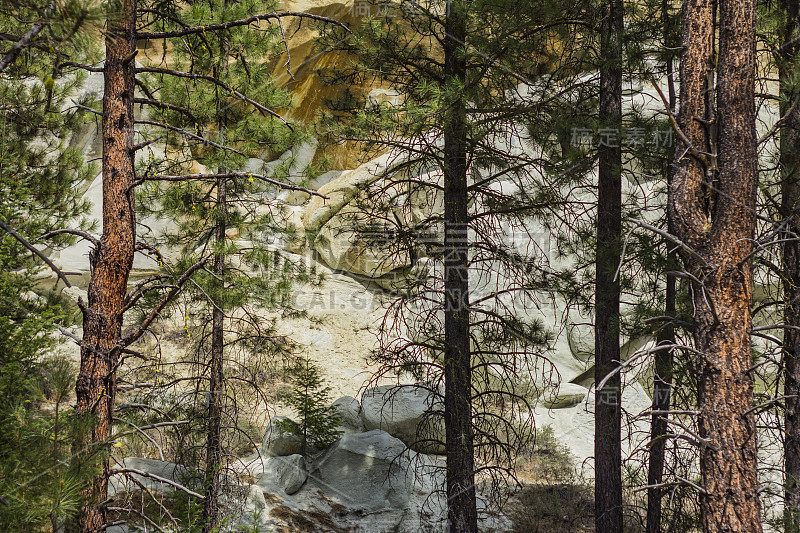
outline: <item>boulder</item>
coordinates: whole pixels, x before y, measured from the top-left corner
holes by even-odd
[[[271,419],[266,431],[261,448],[261,455],[265,457],[273,457],[293,455],[299,453],[302,448],[302,442],[299,425],[287,417],[281,416],[276,416]]]
[[[319,487],[328,498],[352,510],[357,510],[364,513],[402,512],[408,502],[410,482],[413,474],[408,472],[409,460],[405,453],[406,447],[403,442],[380,430],[375,430],[364,433],[346,435],[329,448],[322,458],[314,466],[309,477],[309,483]]]
[[[442,416],[443,406],[442,399],[422,385],[386,385],[366,390],[362,396],[362,419],[367,430],[380,429],[399,439],[413,450],[425,453],[444,454],[445,431]]]
[[[117,474],[110,476],[108,492],[109,496],[122,492],[139,489],[140,485],[131,480],[126,476],[130,476],[146,488],[152,490],[171,492],[175,489],[172,485],[159,480],[159,478],[175,482],[184,485],[191,484],[192,480],[200,478],[200,472],[183,465],[159,460],[133,457],[125,457],[118,466],[121,469],[130,469],[139,472],[129,472],[125,474]]]
[[[307,475],[304,457],[298,454],[278,457],[271,457],[264,460],[264,472],[257,480],[256,484],[264,491],[272,494],[283,495],[281,494],[291,495],[296,493],[306,481]]]
[[[337,428],[342,434],[363,433],[366,429],[361,414],[361,406],[359,402],[351,396],[344,396],[333,402],[332,407],[340,417],[340,422]]]

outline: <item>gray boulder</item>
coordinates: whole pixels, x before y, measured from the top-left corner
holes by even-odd
[[[170,492],[176,490],[174,486],[161,480],[171,481],[185,486],[200,476],[200,472],[179,464],[159,460],[133,457],[127,457],[121,460],[117,468],[129,471],[112,475],[109,481],[108,494],[112,496],[120,492],[139,489],[139,483],[146,488],[153,490]]]
[[[409,464],[404,443],[383,431],[374,430],[365,433],[346,435],[329,448],[327,452],[318,460],[310,474],[308,483],[317,487],[325,493],[326,497],[346,507],[350,510],[365,513],[402,512],[408,502],[410,481]]]
[[[443,408],[442,399],[430,391],[427,387],[420,385],[385,385],[366,390],[362,396],[362,419],[367,430],[380,429],[401,440],[413,450],[424,453],[445,454],[445,430],[442,416]]]
[[[275,416],[270,421],[270,423],[266,430],[261,449],[261,455],[265,457],[271,457],[286,456],[296,454],[300,452],[302,448],[302,442],[299,425],[287,417],[281,416]]]
[[[295,494],[302,486],[306,482],[307,476],[304,459],[302,455],[296,454],[286,456],[265,458],[264,465],[264,472],[257,480],[257,485],[264,491],[269,493],[281,495],[283,493],[290,495]]]
[[[366,430],[361,414],[362,409],[360,403],[356,399],[351,396],[344,396],[333,402],[332,407],[340,417],[340,422],[337,428],[342,434],[361,433]]]

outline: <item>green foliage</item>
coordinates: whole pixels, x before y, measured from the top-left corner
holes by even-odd
[[[37,391],[34,395],[29,391],[29,400],[18,397],[3,397],[0,424],[0,491],[5,501],[0,507],[0,528],[4,531],[54,531],[78,509],[81,499],[81,495],[95,471],[99,454],[90,454],[90,462],[80,465],[73,462],[72,443],[75,432],[86,431],[91,425],[89,421],[76,418],[68,405],[75,381],[75,365],[63,358],[52,358],[43,363],[37,376],[29,378],[25,383],[35,385]]]
[[[290,372],[290,378],[293,386],[291,394],[285,399],[286,403],[297,411],[297,415],[301,430],[303,456],[307,453],[309,447],[322,449],[330,445],[340,436],[340,432],[336,429],[340,421],[340,416],[330,404],[330,387],[325,386],[319,369],[309,358],[300,358]]]

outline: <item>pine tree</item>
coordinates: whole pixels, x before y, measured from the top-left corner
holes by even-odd
[[[621,377],[616,368],[621,364],[620,347],[620,281],[616,275],[617,267],[621,260],[622,194],[622,150],[618,141],[602,143],[598,149],[597,244],[595,289],[595,380],[598,388],[595,399],[595,530],[613,533],[622,533],[623,526],[622,505],[621,410]],[[623,5],[622,0],[609,0],[604,8],[600,27],[601,41],[600,54],[603,60],[600,66],[599,109],[601,125],[613,131],[621,132],[622,118],[622,61]]]
[[[50,332],[70,318],[70,313],[53,292],[40,297],[32,291],[50,291],[49,285],[40,281],[41,270],[53,270],[59,284],[70,286],[68,273],[61,271],[43,252],[42,237],[54,237],[48,243],[54,251],[74,241],[74,236],[51,232],[70,222],[80,221],[88,207],[81,201],[79,184],[91,175],[91,166],[85,164],[78,150],[68,146],[70,135],[83,125],[82,113],[69,103],[86,76],[58,77],[58,65],[68,57],[79,60],[91,54],[86,32],[98,19],[97,9],[78,2],[62,5],[18,1],[4,3],[0,10],[0,182],[0,448],[0,496],[0,529],[8,531],[53,531],[76,511],[88,477],[73,467],[68,441],[81,424],[73,419],[67,401],[73,377],[63,361],[47,361],[44,356],[55,344]],[[44,375],[50,383],[48,395],[39,391]]]
[[[302,280],[303,273],[275,267],[280,255],[258,245],[261,235],[271,224],[272,209],[277,209],[270,197],[269,185],[243,170],[250,157],[273,157],[303,140],[301,126],[275,126],[276,118],[255,116],[218,86],[158,73],[144,83],[164,89],[162,101],[170,108],[154,109],[148,121],[151,125],[168,124],[181,129],[216,136],[213,144],[207,145],[170,136],[168,149],[178,154],[188,149],[193,160],[212,170],[212,175],[179,181],[141,193],[141,203],[152,207],[140,211],[177,221],[177,230],[149,242],[154,247],[164,244],[181,249],[182,264],[209,263],[210,273],[196,276],[192,287],[184,293],[186,332],[196,331],[195,344],[208,402],[199,406],[205,426],[203,531],[214,531],[220,523],[220,475],[226,464],[222,427],[236,427],[244,402],[235,400],[232,387],[226,383],[223,368],[234,363],[241,367],[243,358],[231,354],[256,348],[251,356],[267,359],[272,355],[285,355],[290,347],[274,334],[274,319],[266,318],[258,308],[277,308],[287,297],[292,273]],[[276,26],[258,35],[242,27],[216,33],[189,36],[175,47],[169,68],[209,77],[239,90],[269,108],[287,108],[291,102],[287,92],[277,89],[268,77],[269,58],[281,53],[283,44]],[[269,11],[274,6],[264,2],[231,3],[214,1],[196,3],[180,14],[187,25],[245,18],[248,13]],[[174,156],[160,161],[152,157],[140,171],[153,176],[176,165]],[[249,239],[253,244],[243,251],[231,242],[231,232]],[[282,173],[257,171],[277,179]],[[167,270],[181,266],[166,265]],[[188,91],[193,98],[183,98]]]
[[[286,404],[296,410],[301,432],[301,454],[306,455],[310,448],[323,449],[330,445],[339,437],[340,433],[337,429],[340,419],[337,411],[330,404],[330,387],[324,386],[324,382],[318,367],[309,358],[297,360],[290,373],[293,388],[290,396],[286,398]]]
[[[515,446],[525,439],[526,428],[511,427],[503,422],[530,410],[522,392],[536,380],[546,383],[549,367],[542,357],[550,338],[531,310],[538,291],[552,283],[541,250],[521,245],[519,241],[539,242],[527,221],[545,219],[554,206],[551,184],[540,187],[542,157],[528,143],[527,121],[533,123],[542,106],[534,97],[544,88],[533,80],[557,55],[549,48],[555,38],[571,43],[570,10],[558,1],[526,5],[498,2],[402,3],[393,12],[365,20],[353,40],[342,44],[337,35],[330,39],[357,57],[354,67],[329,71],[330,83],[349,84],[342,98],[330,103],[329,124],[346,117],[343,127],[331,126],[330,135],[337,141],[358,141],[365,150],[365,158],[383,155],[387,168],[354,197],[342,227],[362,226],[358,237],[388,264],[407,265],[396,269],[398,279],[386,287],[397,293],[380,333],[380,346],[375,355],[384,372],[404,371],[429,385],[433,394],[443,391],[445,409],[430,416],[444,416],[446,437],[450,528],[461,531],[477,530],[473,464],[479,462],[495,472],[498,486],[504,478],[498,471],[513,461]],[[394,101],[375,102],[357,89],[375,83],[394,91]]]
[[[752,405],[753,383],[750,337],[751,328],[752,262],[757,174],[754,91],[755,73],[755,2],[720,1],[718,18],[715,2],[688,0],[683,3],[680,75],[680,101],[678,124],[683,135],[676,149],[676,169],[670,192],[670,213],[683,260],[692,283],[696,350],[699,356],[699,434],[708,443],[699,450],[703,490],[700,499],[704,532],[738,531],[758,532],[762,530],[758,492],[756,442],[756,428]]]
[[[91,262],[92,272],[87,303],[82,305],[84,333],[81,343],[81,365],[76,386],[78,414],[93,421],[90,431],[78,437],[75,443],[76,458],[85,460],[99,449],[106,457],[90,488],[85,491],[85,501],[69,531],[100,532],[105,528],[108,481],[112,473],[108,458],[117,388],[117,372],[124,354],[142,356],[128,347],[146,333],[154,322],[196,273],[202,270],[207,260],[200,261],[168,275],[151,277],[128,292],[128,280],[135,253],[139,251],[161,260],[159,252],[136,239],[135,187],[149,181],[166,182],[227,178],[244,181],[252,177],[278,186],[281,182],[256,173],[226,172],[192,176],[156,174],[136,175],[135,153],[149,145],[151,141],[136,143],[135,123],[148,123],[134,117],[134,103],[180,112],[186,110],[159,99],[138,76],[147,73],[203,82],[219,89],[234,101],[281,120],[278,114],[212,75],[153,66],[138,66],[136,42],[177,37],[198,36],[289,16],[336,22],[324,17],[300,13],[261,13],[217,24],[193,26],[183,23],[178,30],[143,31],[145,24],[156,30],[180,20],[180,7],[170,3],[139,9],[136,0],[123,0],[106,5],[105,60],[102,69],[69,61],[59,65],[104,73],[103,112],[93,111],[102,115],[103,155],[103,232],[100,240],[85,234],[95,247]],[[156,302],[138,326],[123,337],[122,328],[124,313],[145,296],[156,297]],[[206,146],[220,145],[196,133],[167,124],[154,125],[202,142]],[[125,468],[118,468],[112,474],[127,475]],[[139,88],[145,93],[144,98],[137,95]]]

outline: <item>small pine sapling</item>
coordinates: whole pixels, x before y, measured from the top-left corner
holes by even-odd
[[[304,358],[297,361],[290,372],[293,389],[291,395],[286,399],[286,403],[297,411],[301,434],[302,455],[306,455],[309,446],[319,449],[323,449],[331,444],[342,434],[337,428],[341,420],[339,413],[331,406],[329,397],[331,388],[324,384],[319,368],[308,358]]]

